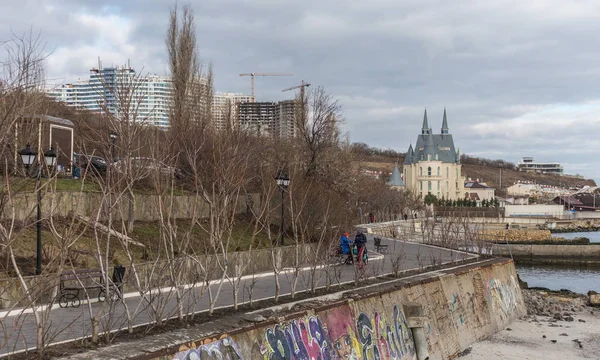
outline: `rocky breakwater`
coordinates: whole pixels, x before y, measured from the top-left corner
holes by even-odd
[[[550,240],[552,237],[551,232],[548,230],[517,229],[500,230],[490,229],[481,231],[480,236],[482,239],[494,242],[511,242],[534,241],[539,241]]]
[[[523,289],[522,293],[527,310],[527,315],[486,340],[477,344],[463,352],[461,359],[480,359],[484,358],[488,360],[501,359],[539,359],[550,360],[599,359],[600,347],[600,307],[589,305],[595,301],[594,292],[586,295],[563,291],[556,292],[540,289]]]

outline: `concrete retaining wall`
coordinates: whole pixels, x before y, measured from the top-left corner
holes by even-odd
[[[509,260],[493,259],[478,264],[459,267],[453,270],[444,270],[405,281],[391,287],[369,292],[355,291],[351,298],[320,305],[311,310],[293,313],[274,318],[255,324],[205,336],[195,341],[161,350],[129,357],[135,359],[338,359],[424,359],[427,355],[431,360],[452,358],[475,342],[485,338],[506,327],[510,322],[526,313],[513,262]]]
[[[505,217],[518,216],[554,216],[559,217],[563,215],[564,211],[564,205],[547,205],[538,204],[534,205],[505,205]]]
[[[512,255],[515,259],[533,260],[537,259],[541,263],[543,259],[552,260],[564,259],[573,262],[587,261],[600,263],[600,245],[543,245],[517,244],[505,245],[497,244],[492,246],[492,254],[498,256],[508,256]]]
[[[192,212],[195,208],[199,217],[209,217],[209,208],[203,199],[190,196],[173,196],[172,201],[172,208],[170,205],[171,198],[167,197],[160,198],[156,195],[136,195],[134,209],[136,221],[156,221],[160,219],[159,205],[161,201],[166,205],[162,207],[170,206],[172,211],[172,217],[179,219],[188,219],[192,217]],[[47,217],[51,214],[58,217],[77,215],[94,218],[102,202],[102,195],[97,193],[87,193],[65,191],[45,194],[42,201],[42,216]],[[19,193],[12,198],[12,202],[4,206],[4,211],[1,215],[3,219],[11,219],[14,211],[15,220],[22,221],[34,218],[36,213],[36,198],[34,193]],[[246,211],[248,205],[256,207],[260,205],[260,194],[250,194],[246,196],[241,196],[236,206],[236,213],[242,213]],[[129,205],[124,197],[113,212],[113,220],[118,221],[127,218]]]

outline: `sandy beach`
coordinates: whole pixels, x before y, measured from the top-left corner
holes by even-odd
[[[587,306],[585,296],[566,295],[532,290],[522,290],[529,313],[526,317],[515,322],[505,329],[497,333],[490,338],[474,345],[458,357],[462,360],[528,359],[560,360],[583,359],[593,359],[600,360],[600,308]]]

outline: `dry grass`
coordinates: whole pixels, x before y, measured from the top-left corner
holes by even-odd
[[[68,250],[66,267],[85,268],[98,268],[97,248],[100,247],[103,259],[106,254],[106,235],[101,234],[98,244],[92,228],[87,228],[83,234]],[[163,237],[159,224],[155,222],[137,222],[134,231],[129,235],[132,239],[145,245],[146,247],[131,245],[130,250],[135,260],[142,262],[154,259],[162,249]],[[20,227],[18,235],[13,245],[14,253],[20,268],[24,275],[34,275],[37,241],[35,223]],[[240,218],[234,224],[228,246],[228,251],[245,251],[251,247],[254,249],[270,247],[270,243],[265,231],[261,232],[253,236],[254,229],[252,224],[248,219]],[[207,232],[200,227],[196,226],[192,228],[190,221],[182,220],[177,222],[177,242],[182,241],[185,236],[189,234],[191,247],[197,253],[213,252],[207,248]],[[43,269],[56,269],[59,265],[59,245],[58,240],[48,229],[48,224],[44,224],[42,232],[43,256]],[[109,258],[113,265],[128,264],[129,259],[121,242],[113,236],[110,243]],[[15,275],[5,253],[0,253],[0,277]],[[272,233],[275,240],[279,240],[277,228],[273,228]],[[57,230],[62,232],[67,224],[58,224]],[[286,245],[290,244],[287,238]]]

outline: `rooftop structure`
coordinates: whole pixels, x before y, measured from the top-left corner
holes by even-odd
[[[400,189],[405,187],[405,184],[403,180],[397,163],[395,163],[393,168],[392,173],[387,183],[387,184],[392,188]]]
[[[563,174],[563,166],[559,163],[552,163],[536,162],[533,157],[524,157],[518,162],[517,166],[520,171],[542,173],[548,173]]]

